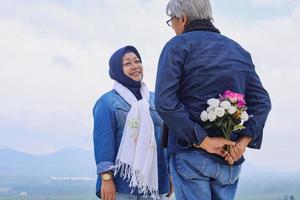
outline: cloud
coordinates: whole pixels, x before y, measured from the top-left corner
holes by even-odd
[[[265,65],[270,65],[266,68],[282,68],[284,65],[284,68],[299,68],[299,62],[297,56],[295,53],[300,45],[300,41],[297,39],[300,33],[299,18],[299,6],[293,13],[292,15],[281,18],[276,18],[250,21],[246,24],[242,21],[236,21],[233,23],[225,19],[216,20],[216,23],[220,24],[224,33],[231,36],[247,48],[254,55],[253,57],[258,63]]]
[[[17,1],[11,1],[11,4],[6,4],[1,7],[0,24],[0,81],[1,105],[4,105],[0,112],[3,117],[0,125],[2,141],[10,147],[32,153],[45,153],[67,146],[77,146],[87,148],[92,148],[92,107],[96,100],[105,92],[111,90],[113,81],[108,78],[108,59],[112,52],[124,45],[129,44],[136,45],[142,53],[147,78],[152,88],[154,87],[156,64],[161,49],[164,42],[162,38],[168,39],[168,32],[159,29],[166,29],[172,33],[168,27],[163,22],[157,29],[156,24],[164,14],[160,14],[157,2],[140,2],[106,1],[103,5],[84,3],[80,1],[72,1],[72,5],[58,1],[29,2]],[[165,32],[157,42],[147,42],[161,32]],[[115,18],[112,18],[112,8],[117,9]],[[132,14],[128,14],[126,7],[130,8]],[[149,10],[144,13],[145,6]],[[28,138],[29,142],[21,142]]]
[[[53,56],[51,60],[52,60],[53,63],[59,65],[64,68],[66,69],[70,69],[74,67],[73,66],[71,62],[70,62],[68,58],[61,55],[56,55],[54,56]]]
[[[280,0],[246,0],[242,1],[236,0],[228,0],[224,1],[220,0],[211,0],[212,5],[213,9],[213,14],[219,15],[228,20],[234,23],[234,22],[239,21],[243,21],[244,23],[248,23],[254,20],[262,20],[276,18],[282,18],[291,15],[294,9],[300,5],[300,2],[297,0],[286,0],[288,1]]]
[[[254,4],[262,6],[286,6],[288,4],[293,4],[297,3],[297,0],[251,0]]]

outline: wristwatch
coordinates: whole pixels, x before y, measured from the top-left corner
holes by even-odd
[[[113,176],[111,172],[105,172],[101,174],[102,180],[107,181],[108,181],[112,180]]]

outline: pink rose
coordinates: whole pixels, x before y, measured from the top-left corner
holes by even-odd
[[[242,100],[238,100],[237,106],[238,108],[242,108],[246,107],[246,101],[245,103],[244,99],[240,99]]]
[[[237,93],[235,93],[229,90],[228,90],[223,93],[223,97],[229,99],[231,103],[236,103],[238,99]]]
[[[239,93],[235,93],[237,94],[237,99],[238,103],[237,104],[238,108],[241,108],[246,107],[246,103],[244,99],[244,95]]]
[[[237,96],[237,100],[240,101],[244,101],[244,95],[239,93],[235,93]]]
[[[229,90],[228,90],[223,93],[223,97],[229,99],[231,103],[237,103],[238,107],[241,108],[246,106],[246,103],[244,99],[244,95],[239,93],[235,93]]]

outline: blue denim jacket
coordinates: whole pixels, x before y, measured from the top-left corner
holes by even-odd
[[[243,135],[247,135],[253,138],[249,146],[252,148],[260,148],[262,140],[263,130],[268,114],[271,108],[271,102],[268,94],[255,71],[250,54],[234,41],[216,32],[204,31],[198,30],[181,34],[171,39],[165,46],[161,54],[158,66],[155,95],[157,111],[164,121],[170,130],[168,145],[168,150],[170,153],[184,151],[193,148],[192,144],[200,144],[205,136],[223,136],[221,130],[213,129],[204,130],[200,118],[200,113],[208,107],[206,103],[209,98],[215,97],[227,90],[244,94],[248,109],[247,112],[252,116],[245,124],[246,128],[242,131],[232,134],[232,140],[235,141]],[[226,163],[224,159],[214,154],[210,154],[206,152],[209,156],[222,163]],[[244,162],[243,157],[234,164]]]
[[[130,109],[130,106],[114,89],[101,97],[96,103],[93,110],[94,124],[94,129],[93,133],[94,141],[94,147],[95,159],[97,167],[97,174],[101,174],[103,172],[109,171],[114,164],[120,144],[127,115]],[[162,131],[162,121],[156,111],[154,104],[154,94],[150,93],[150,113],[154,123],[157,145],[158,167],[159,193],[162,194],[168,193],[169,189],[169,179],[167,167],[166,154],[165,150],[159,145],[159,143]],[[130,194],[129,181],[122,179],[118,173],[114,179],[114,184],[115,182],[117,192]],[[101,188],[101,176],[99,175],[97,180],[96,189],[98,192]],[[135,189],[134,195],[141,195]]]

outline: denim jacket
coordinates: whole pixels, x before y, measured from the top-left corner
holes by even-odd
[[[93,138],[94,140],[94,151],[98,177],[96,187],[96,191],[101,190],[101,178],[100,174],[103,172],[109,171],[114,164],[116,158],[123,133],[124,128],[127,115],[131,107],[114,89],[102,96],[96,103],[93,110],[94,124]],[[166,154],[165,150],[159,145],[159,143],[162,131],[162,120],[157,113],[154,104],[154,94],[150,93],[150,113],[154,123],[156,142],[157,140],[158,177],[159,193],[162,194],[168,193],[169,189],[169,179],[167,167]],[[130,194],[132,188],[129,188],[129,182],[125,179],[121,178],[119,173],[114,177],[114,181],[117,192]],[[139,196],[140,194],[135,190],[133,194]]]
[[[269,96],[267,92],[263,87],[261,82],[255,70],[250,54],[234,41],[216,32],[204,31],[197,30],[178,35],[171,39],[165,46],[161,54],[158,66],[155,94],[156,106],[158,112],[170,130],[168,145],[168,152],[173,153],[192,149],[194,144],[200,144],[205,136],[215,137],[216,136],[223,136],[222,130],[212,129],[205,130],[200,119],[200,113],[208,107],[206,103],[208,99],[215,97],[227,90],[244,94],[248,109],[247,112],[253,116],[245,123],[246,129],[236,133],[232,133],[231,140],[235,141],[245,134],[253,138],[248,147],[255,148],[260,148],[262,140],[263,130],[268,114],[271,108],[271,104]],[[205,151],[207,155],[222,163],[226,164],[224,159],[214,154],[210,154]],[[242,158],[234,164],[244,162]]]

